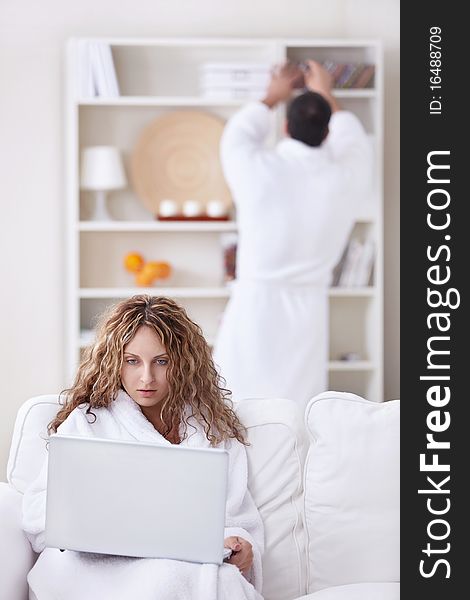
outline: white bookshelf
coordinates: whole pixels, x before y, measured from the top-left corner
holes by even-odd
[[[90,221],[90,198],[79,189],[79,158],[81,148],[91,145],[112,145],[121,149],[127,169],[134,145],[142,129],[155,118],[174,110],[198,109],[227,120],[245,101],[241,100],[218,100],[199,96],[197,68],[206,61],[253,61],[273,64],[288,58],[375,63],[374,87],[365,89],[343,89],[334,91],[342,107],[356,113],[371,136],[375,157],[374,193],[360,204],[352,236],[373,238],[376,250],[372,285],[359,288],[330,288],[330,329],[329,388],[355,392],[375,401],[383,401],[383,190],[383,114],[382,51],[379,43],[368,40],[322,39],[180,38],[94,38],[110,45],[121,93],[119,97],[82,97],[78,84],[78,39],[69,40],[67,49],[65,130],[67,155],[66,170],[67,221],[66,226],[66,332],[67,380],[71,378],[77,366],[81,350],[90,342],[96,317],[108,304],[137,293],[171,296],[186,306],[190,315],[202,326],[209,343],[213,342],[222,313],[230,295],[230,286],[224,285],[221,235],[236,232],[236,222],[159,222],[141,205],[130,185],[124,190],[110,194],[107,206],[115,220],[104,223]],[[173,265],[173,277],[150,288],[135,287],[132,277],[122,266],[123,256],[130,251],[139,251],[149,260],[166,260]],[[345,353],[354,353],[358,360],[339,360]],[[280,107],[277,117],[280,137],[283,111]]]

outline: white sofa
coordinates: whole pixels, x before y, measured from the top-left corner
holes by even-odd
[[[264,521],[266,548],[263,562],[264,600],[399,600],[399,400],[377,404],[348,393],[327,392],[312,399],[306,408],[305,421],[292,401],[280,399],[255,399],[242,401],[236,408],[249,433],[250,489]],[[26,575],[36,558],[21,529],[21,500],[24,489],[38,471],[46,452],[42,434],[57,409],[56,395],[33,397],[21,407],[16,420],[7,471],[8,483],[0,483],[0,600],[25,600],[29,597]]]

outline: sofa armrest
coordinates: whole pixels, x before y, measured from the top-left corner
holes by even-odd
[[[0,482],[0,575],[1,586],[0,600],[27,600],[28,596],[27,574],[32,567],[37,557],[32,548],[21,527],[22,494],[12,488],[9,484]]]

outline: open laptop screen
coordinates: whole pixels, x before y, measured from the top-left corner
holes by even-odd
[[[64,549],[127,556],[177,559],[187,561],[221,563],[223,559],[223,539],[227,483],[228,452],[218,449],[197,449],[173,445],[161,445],[129,441],[118,441],[57,434],[50,437],[46,513],[46,546]]]

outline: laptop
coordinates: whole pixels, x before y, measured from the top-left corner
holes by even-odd
[[[51,436],[49,444],[45,541],[46,546],[61,549],[122,556],[175,559],[193,562],[221,564],[230,553],[223,548],[228,465],[228,452],[220,449],[202,449],[128,441],[121,441],[56,434]]]

